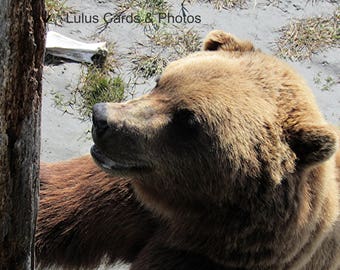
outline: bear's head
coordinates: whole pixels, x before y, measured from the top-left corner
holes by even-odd
[[[164,207],[170,214],[175,208],[205,209],[227,203],[233,200],[239,200],[239,196],[249,197],[267,189],[275,189],[287,176],[300,175],[328,160],[336,150],[336,133],[326,123],[321,115],[309,90],[302,79],[288,66],[275,58],[262,53],[249,42],[239,40],[231,35],[220,31],[213,31],[207,37],[204,43],[203,50],[169,64],[157,81],[153,90],[140,98],[123,103],[100,103],[95,105],[93,111],[93,137],[95,144],[91,152],[97,164],[109,173],[130,177],[136,192],[142,202],[164,213]]]

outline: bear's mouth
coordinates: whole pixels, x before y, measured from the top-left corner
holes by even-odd
[[[114,160],[109,157],[95,145],[94,144],[91,148],[90,152],[93,158],[97,165],[101,167],[104,171],[110,172],[119,171],[140,171],[145,170],[149,168],[146,163],[139,161],[120,161]]]

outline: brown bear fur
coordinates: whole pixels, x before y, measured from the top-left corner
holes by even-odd
[[[120,260],[131,262],[133,270],[147,270],[194,269],[201,270],[237,269],[274,270],[287,269],[302,270],[340,269],[339,187],[340,151],[336,153],[338,138],[336,132],[323,118],[307,85],[288,65],[273,57],[262,53],[247,41],[241,41],[221,31],[212,31],[206,39],[202,51],[171,63],[165,70],[151,93],[123,104],[98,104],[94,109],[93,139],[95,143],[92,154],[97,164],[111,176],[96,167],[88,156],[75,160],[42,166],[42,184],[36,246],[38,261],[45,265],[58,264],[67,267],[94,267],[105,254],[111,263]]]
[[[68,161],[49,164],[41,164],[41,172],[40,207],[38,217],[36,237],[36,255],[41,266],[60,265],[64,267],[77,268],[85,267],[92,268],[97,267],[105,255],[109,263],[113,263],[119,258],[129,262],[133,260],[152,235],[158,226],[158,221],[152,218],[150,212],[143,208],[136,199],[129,182],[124,178],[110,176],[97,167],[89,155]]]

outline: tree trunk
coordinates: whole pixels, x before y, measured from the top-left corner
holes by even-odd
[[[38,202],[39,179],[40,127],[42,66],[45,42],[45,9],[43,0],[1,0],[0,19],[0,269],[34,269],[34,236]]]

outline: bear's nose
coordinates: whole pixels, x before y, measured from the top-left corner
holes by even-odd
[[[93,113],[92,117],[94,130],[95,130],[96,134],[100,136],[101,135],[108,129],[107,115],[106,111],[107,111],[105,103],[98,103],[93,106]]]

